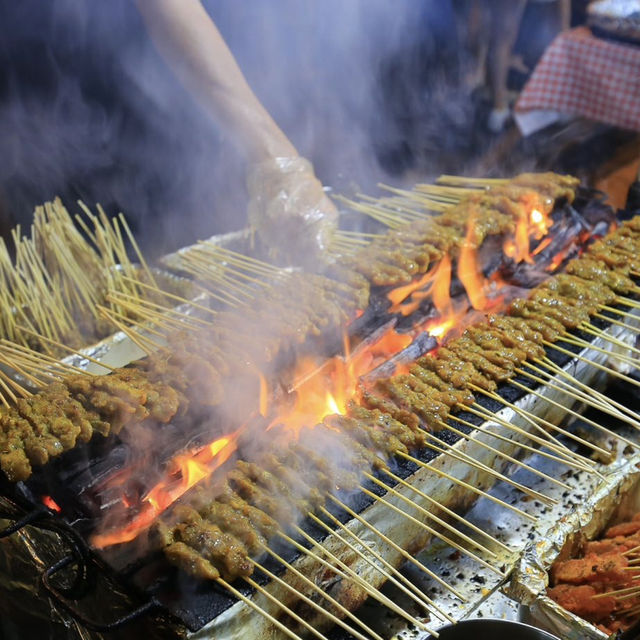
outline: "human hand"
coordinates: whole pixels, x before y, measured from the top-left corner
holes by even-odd
[[[331,258],[328,248],[337,224],[338,212],[324,191],[322,185],[315,175],[311,163],[303,157],[276,157],[259,163],[250,170],[248,176],[248,187],[250,199],[248,212],[249,222],[269,249],[270,255],[279,262],[313,268],[328,262]]]

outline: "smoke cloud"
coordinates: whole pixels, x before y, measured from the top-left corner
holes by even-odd
[[[232,141],[215,126],[173,76],[153,47],[132,0],[111,0],[107,3],[73,0],[50,3],[29,0],[19,3],[0,0],[0,151],[4,160],[0,169],[0,208],[6,223],[29,222],[33,206],[58,194],[69,203],[80,197],[90,203],[99,201],[112,212],[122,209],[132,221],[144,248],[155,255],[210,235],[242,227],[246,222],[245,166]],[[425,166],[425,160],[446,151],[454,130],[471,122],[467,94],[455,106],[450,88],[455,84],[456,46],[453,13],[448,2],[301,0],[259,1],[205,0],[204,4],[233,51],[254,90],[302,154],[311,159],[322,181],[340,191],[370,190],[378,180],[390,180],[412,166]],[[436,115],[445,112],[448,120],[444,128]]]

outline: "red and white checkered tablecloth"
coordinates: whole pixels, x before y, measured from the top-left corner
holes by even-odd
[[[546,50],[516,103],[515,116],[524,133],[525,128],[520,120],[533,115],[535,111],[578,116],[623,128],[640,131],[640,46],[610,41],[595,37],[587,27],[579,27],[560,34]]]

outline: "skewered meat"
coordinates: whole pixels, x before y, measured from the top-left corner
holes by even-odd
[[[351,402],[346,416],[329,416],[324,423],[348,436],[347,450],[354,454],[352,461],[356,468],[385,467],[385,460],[396,453],[418,448],[424,443],[421,421],[431,428],[439,428],[455,408],[474,402],[473,386],[495,390],[497,383],[510,378],[515,369],[530,359],[543,357],[542,339],[559,339],[577,320],[566,317],[579,310],[581,303],[591,310],[614,299],[615,293],[608,285],[616,284],[600,264],[596,270],[590,263],[583,270],[577,260],[574,274],[554,278],[535,289],[530,300],[517,301],[511,306],[512,316],[491,316],[469,329],[435,353],[420,358],[407,373],[376,381],[373,390],[363,390],[358,402]],[[241,504],[245,498],[255,510],[262,509],[283,528],[308,511],[322,507],[324,496],[333,489],[337,468],[328,464],[324,458],[294,444],[284,453],[278,451],[266,452],[257,463],[239,462],[227,477],[242,497],[236,498]],[[623,561],[614,553],[609,555],[591,555],[584,561],[567,563],[558,569],[557,578],[575,582],[607,579],[613,581],[626,579]],[[557,593],[577,607],[582,592],[565,590]],[[242,529],[248,524],[246,518],[237,533],[243,541],[259,539]],[[634,522],[625,528],[625,532],[636,532],[640,524]],[[305,460],[313,459],[314,472],[305,467]],[[182,561],[174,552],[170,551],[172,561]],[[298,473],[304,473],[304,481],[297,481]],[[606,610],[606,605],[598,605],[597,611]],[[217,571],[229,570],[215,564]],[[584,262],[592,261],[588,251]],[[578,319],[590,316],[578,313]],[[611,535],[621,532],[613,528]],[[271,529],[267,541],[275,532]],[[187,556],[183,562],[193,562]]]
[[[640,542],[640,514],[636,514],[632,520],[613,525],[606,530],[600,540],[591,541],[586,544],[580,557],[555,562],[550,571],[551,588],[547,589],[547,595],[564,608],[598,626],[609,635],[618,629],[626,629],[638,619],[638,606],[640,599],[635,592],[637,588],[636,572],[630,567],[628,558],[624,555],[627,550],[636,548]]]
[[[616,601],[612,596],[603,598],[594,599],[593,596],[597,595],[598,591],[591,585],[585,585],[575,586],[568,584],[561,584],[554,588],[548,590],[547,594],[562,607],[581,617],[598,622],[611,615],[615,609],[616,605]]]

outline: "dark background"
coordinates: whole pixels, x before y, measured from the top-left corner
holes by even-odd
[[[241,155],[185,92],[155,52],[132,0],[0,0],[0,230],[5,237],[11,225],[29,225],[34,206],[59,194],[71,209],[79,197],[91,206],[100,201],[111,214],[123,209],[146,251],[156,255],[219,232],[240,228],[246,221],[245,169]],[[494,140],[484,126],[489,107],[483,88],[470,90],[461,82],[466,61],[464,44],[457,41],[454,13],[465,1],[433,0],[221,0],[204,2],[238,60],[254,90],[302,154],[313,160],[320,179],[340,191],[372,190],[377,180],[398,181],[434,176],[441,171],[464,173]],[[549,4],[531,4],[521,30],[520,48],[531,65],[555,33]],[[525,79],[513,76],[514,87]],[[580,3],[574,3],[579,21]]]

